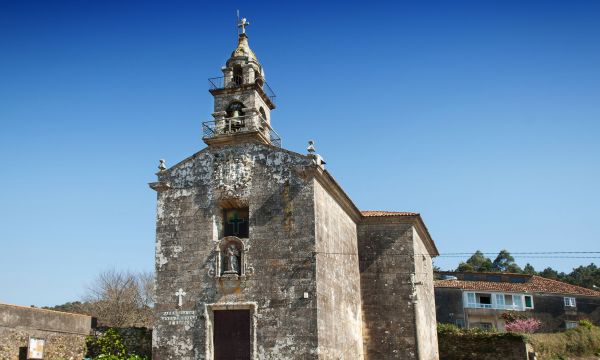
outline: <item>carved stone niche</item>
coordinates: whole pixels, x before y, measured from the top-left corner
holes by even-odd
[[[215,251],[215,277],[217,278],[235,280],[245,279],[245,277],[251,274],[252,269],[247,266],[246,251],[247,253],[247,245],[244,240],[234,236],[223,237],[217,245]]]

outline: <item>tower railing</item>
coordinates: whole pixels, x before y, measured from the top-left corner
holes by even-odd
[[[235,87],[245,85],[244,80],[242,76],[235,75],[228,82],[228,86],[225,86],[225,77],[217,77],[208,79],[209,90],[215,90],[224,89],[227,87]],[[265,94],[271,101],[275,105],[276,94],[274,92],[266,82],[260,78],[258,78],[252,83],[258,85]]]
[[[240,133],[258,132],[265,138],[269,140],[271,144],[278,147],[282,147],[282,141],[279,135],[260,114],[255,115],[249,115],[234,117],[230,117],[204,122],[202,123],[204,139],[209,139],[224,135],[231,135]]]

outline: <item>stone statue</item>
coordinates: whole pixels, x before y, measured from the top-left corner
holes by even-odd
[[[234,244],[230,244],[227,248],[227,252],[226,256],[227,260],[226,264],[226,268],[224,272],[226,274],[239,274],[239,262],[238,260],[240,255],[238,250]]]

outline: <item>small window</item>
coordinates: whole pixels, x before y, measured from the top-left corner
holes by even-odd
[[[564,301],[565,307],[576,307],[576,301],[574,297],[564,297]]]
[[[492,330],[493,329],[493,325],[492,323],[484,322],[480,322],[473,325],[483,330],[488,331]]]
[[[241,208],[237,209],[224,209],[224,236],[235,236],[239,238],[249,238],[249,212],[248,208]]]
[[[524,296],[525,302],[525,307],[530,309],[533,308],[533,303],[532,296],[528,295],[526,295]]]
[[[523,277],[510,277],[509,280],[512,283],[523,283],[527,282],[527,278]]]
[[[475,293],[467,293],[467,301],[469,305],[474,306],[476,305],[476,300]]]
[[[523,306],[522,296],[520,295],[512,295],[513,305],[517,308],[522,308]]]
[[[505,305],[505,298],[504,294],[495,294],[496,305],[500,308],[503,308]]]
[[[565,325],[566,329],[572,329],[577,327],[578,325],[578,323],[574,321],[565,321]]]

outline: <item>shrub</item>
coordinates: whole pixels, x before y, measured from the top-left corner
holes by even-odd
[[[521,333],[533,333],[539,329],[541,325],[540,321],[534,318],[529,318],[527,319],[518,319],[511,322],[506,323],[505,327],[506,331],[510,332]]]
[[[105,333],[99,336],[88,336],[86,339],[86,343],[88,347],[88,353],[92,355],[97,360],[146,360],[146,358],[135,354],[128,354],[122,338],[118,331],[113,328],[109,328]]]
[[[578,322],[579,327],[580,326],[589,329],[591,329],[596,326],[591,322],[592,321],[585,319],[583,319]]]

